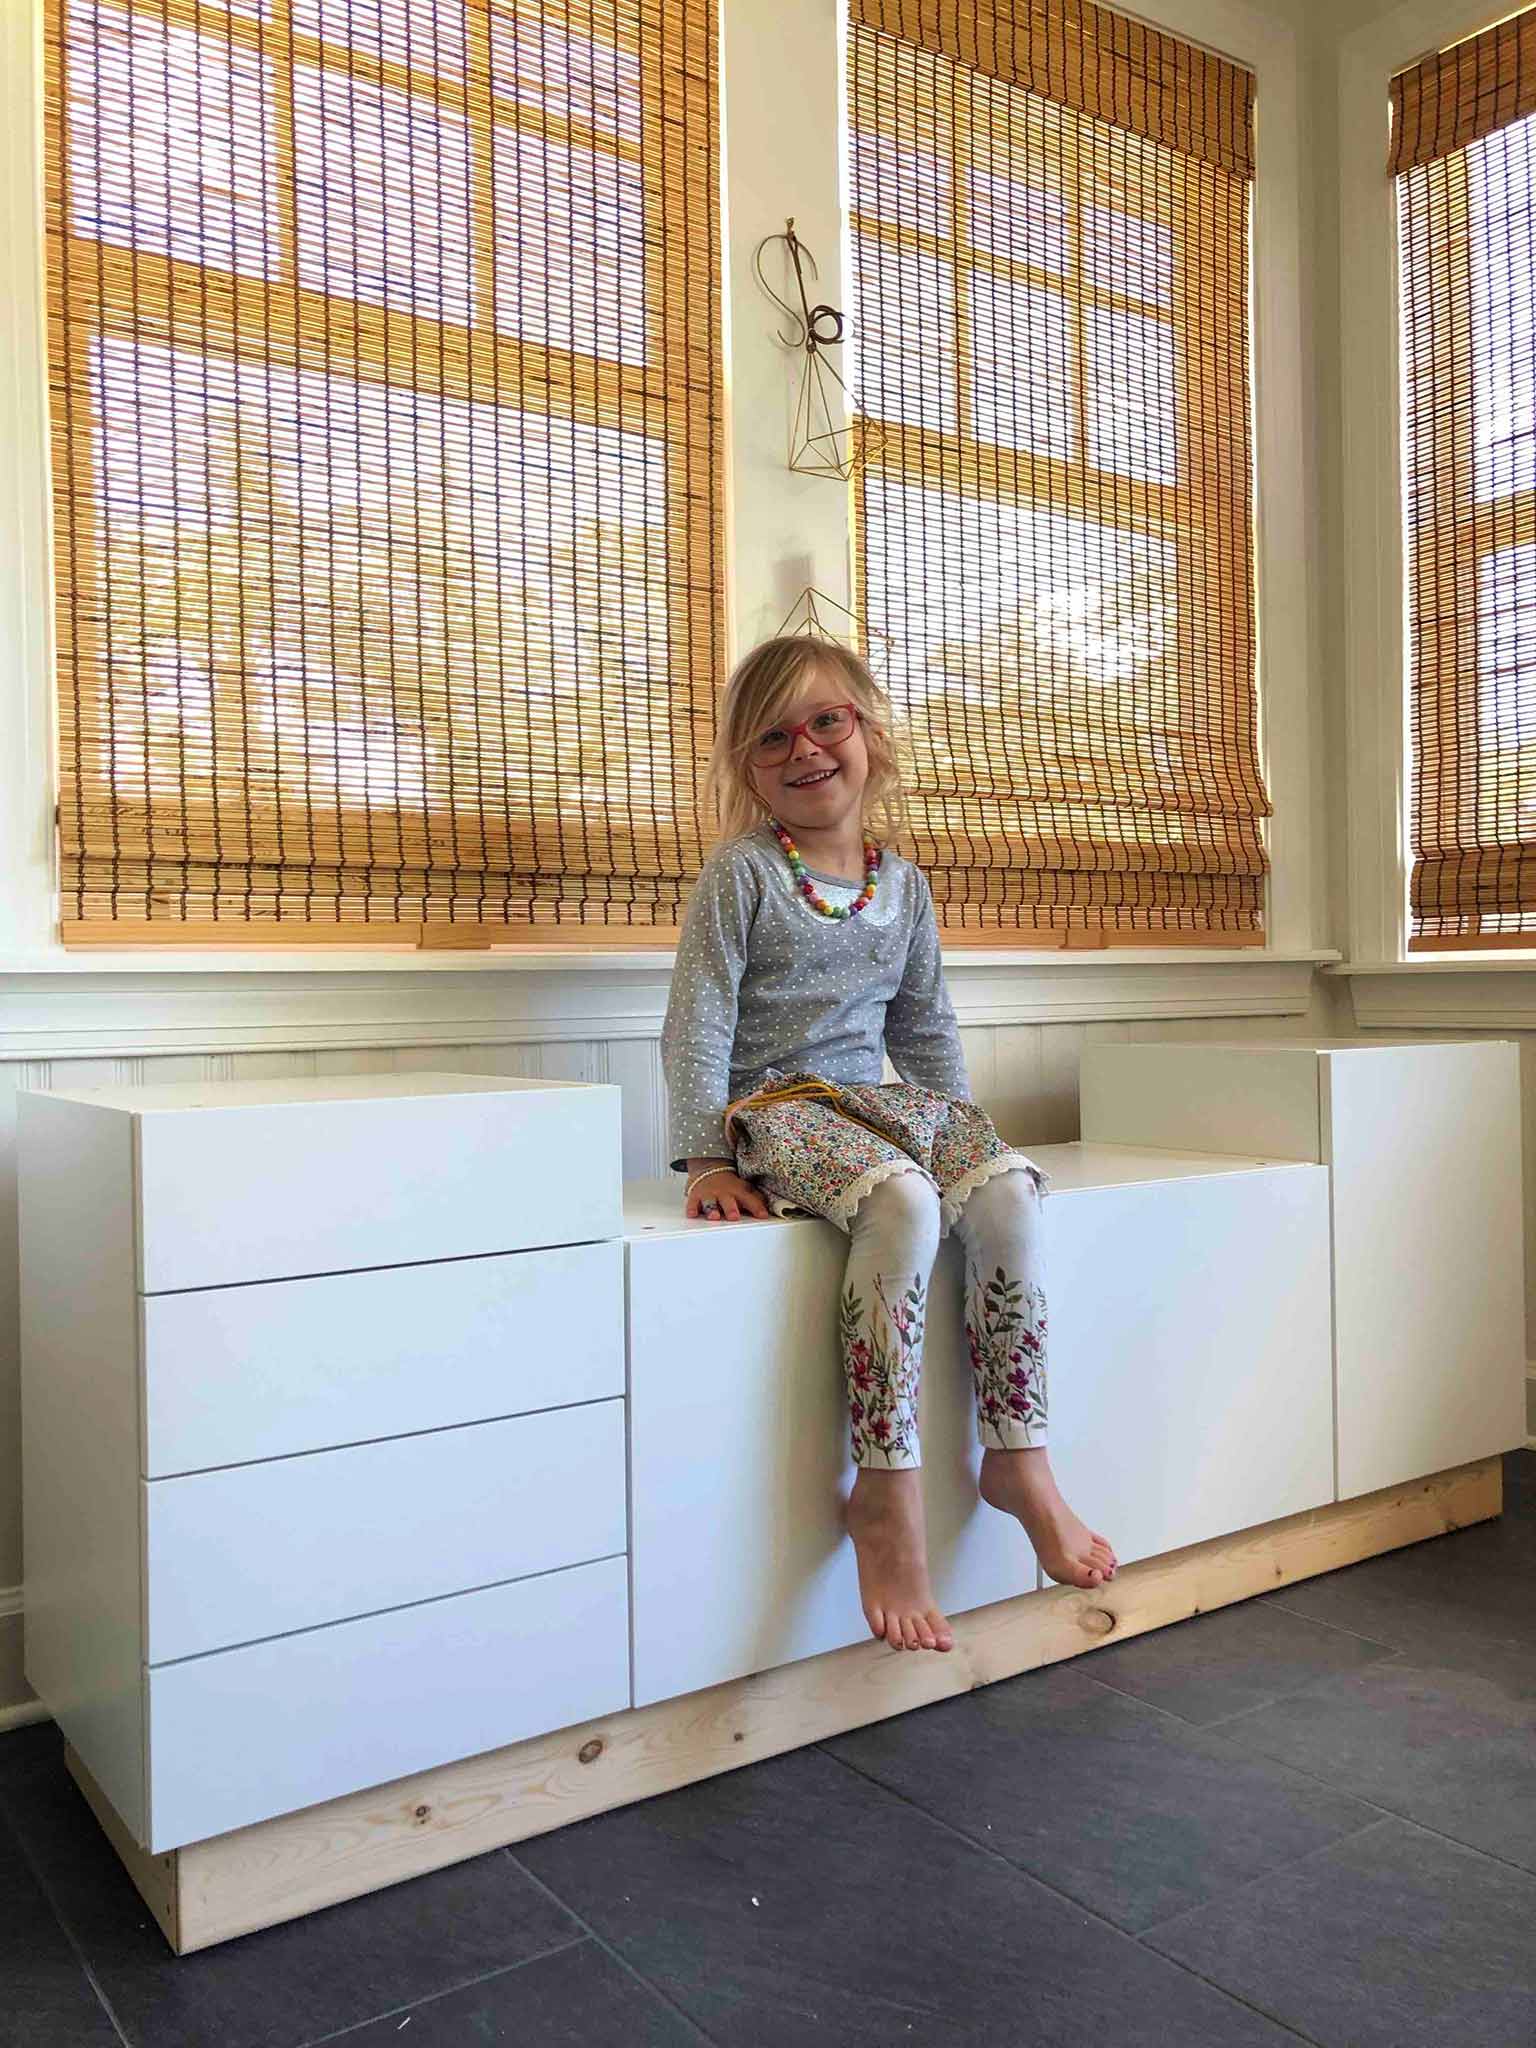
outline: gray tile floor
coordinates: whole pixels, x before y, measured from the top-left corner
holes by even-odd
[[[521,2048],[667,2048],[706,2041],[738,2048],[1090,2048],[1246,2048],[1301,2040],[1333,2048],[1532,2048],[1536,2041],[1536,1453],[1508,1458],[1505,1517],[648,1802],[195,1957],[173,1959],[64,1772],[52,1727],[0,1736],[0,2044],[10,2048],[290,2048],[340,2040],[356,2048],[451,2048],[503,2041]]]

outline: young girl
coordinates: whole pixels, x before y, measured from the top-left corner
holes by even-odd
[[[847,1511],[870,1631],[896,1648],[950,1650],[954,1637],[932,1594],[925,1546],[916,1409],[927,1285],[941,1234],[953,1225],[966,1253],[966,1331],[977,1399],[982,1499],[1019,1519],[1049,1577],[1089,1589],[1114,1576],[1115,1552],[1068,1508],[1049,1468],[1046,1438],[1046,1305],[1040,1283],[1040,1206],[1049,1182],[1027,1157],[1006,1145],[970,1097],[928,884],[917,868],[866,836],[866,819],[892,830],[900,820],[899,780],[886,704],[863,661],[834,644],[794,636],[765,642],[740,664],[727,687],[711,774],[724,840],[706,861],[688,906],[663,1033],[674,1169],[687,1170],[686,1213],[719,1222],[767,1216],[770,1205],[808,1210],[837,1225],[851,1240],[838,1320],[857,1474]],[[880,1082],[886,1052],[903,1081]]]

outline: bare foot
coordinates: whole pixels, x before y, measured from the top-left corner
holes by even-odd
[[[1055,1581],[1091,1590],[1114,1577],[1118,1560],[1106,1539],[1091,1530],[1066,1505],[1051,1469],[1045,1447],[1029,1449],[984,1451],[979,1481],[980,1496],[990,1505],[1019,1519],[1046,1574]]]
[[[927,1563],[920,1471],[860,1468],[847,1505],[847,1524],[857,1555],[861,1602],[873,1636],[897,1648],[948,1651],[953,1647],[953,1631],[934,1600]]]

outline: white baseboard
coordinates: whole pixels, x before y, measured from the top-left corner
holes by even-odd
[[[29,1693],[27,1699],[11,1701],[0,1700],[0,1733],[51,1718],[46,1707]],[[0,1627],[9,1619],[20,1617],[23,1611],[23,1587],[17,1586],[9,1588],[0,1587]],[[23,1684],[18,1660],[15,1673],[17,1681]],[[0,1685],[7,1682],[5,1672],[0,1672]]]

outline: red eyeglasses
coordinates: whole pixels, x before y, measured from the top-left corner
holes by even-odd
[[[794,725],[784,724],[773,727],[758,735],[751,745],[748,758],[753,766],[768,767],[780,765],[789,758],[800,735],[805,734],[819,747],[834,747],[848,740],[861,716],[858,707],[851,702],[820,706],[807,720]]]

